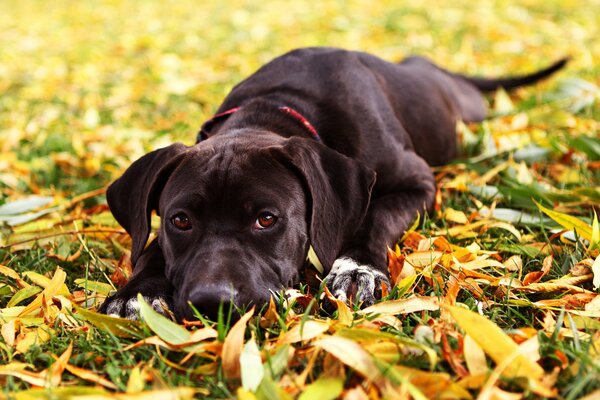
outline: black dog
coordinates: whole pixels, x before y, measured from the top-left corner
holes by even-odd
[[[169,305],[179,319],[192,317],[189,301],[203,313],[214,316],[220,303],[233,301],[236,305],[266,303],[272,293],[297,284],[311,244],[324,267],[327,283],[336,297],[346,300],[350,296],[368,306],[379,296],[382,284],[388,285],[386,245],[393,245],[417,214],[432,206],[436,188],[430,165],[445,164],[457,155],[456,122],[480,121],[487,116],[481,92],[530,84],[564,67],[566,59],[532,75],[505,79],[478,79],[451,73],[418,56],[395,65],[368,54],[329,48],[298,49],[273,60],[232,90],[213,119],[204,124],[195,146],[175,144],[143,156],[109,187],[106,197],[113,215],[132,237],[133,279],[100,307],[103,312],[136,319],[138,291],[160,311]],[[153,209],[163,218],[158,238],[145,247],[150,233],[150,217]]]

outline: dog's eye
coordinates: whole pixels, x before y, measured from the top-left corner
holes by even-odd
[[[270,227],[274,225],[276,222],[278,218],[274,215],[268,212],[264,212],[260,214],[259,215],[255,222],[254,227],[257,229],[265,229]]]
[[[187,215],[183,213],[179,213],[177,214],[171,218],[171,222],[177,229],[182,230],[187,230],[191,229],[191,222]]]

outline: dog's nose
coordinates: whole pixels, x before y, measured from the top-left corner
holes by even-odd
[[[224,286],[203,286],[195,288],[190,294],[189,300],[198,311],[209,318],[214,320],[218,317],[219,309],[220,307],[222,309],[225,317],[234,303],[236,292],[231,288]]]

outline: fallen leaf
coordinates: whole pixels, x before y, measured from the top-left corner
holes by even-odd
[[[422,297],[414,296],[407,299],[396,300],[392,300],[378,303],[359,311],[360,314],[392,314],[392,315],[412,313],[425,310],[430,311],[435,311],[439,309],[439,302],[437,298],[433,297]]]
[[[310,320],[301,321],[286,332],[284,335],[280,336],[278,343],[283,344],[288,344],[300,342],[305,342],[315,338],[328,331],[330,327],[328,321]]]
[[[262,364],[261,355],[255,340],[254,335],[245,344],[239,358],[241,375],[242,387],[251,392],[255,392],[263,379],[264,375],[264,369]]]
[[[312,400],[316,399],[323,400],[332,400],[337,398],[342,392],[344,383],[342,378],[319,378],[306,387],[298,398],[298,400]]]
[[[525,356],[520,351],[518,345],[514,342],[495,324],[488,319],[478,314],[463,308],[454,306],[445,306],[457,323],[497,364],[502,366],[501,374],[510,378],[521,377],[526,379],[529,384],[529,388],[539,394],[546,396],[553,391],[543,385],[541,381],[544,376],[544,371],[536,362]]]
[[[221,355],[223,372],[226,378],[230,379],[239,378],[240,376],[240,355],[241,355],[244,343],[244,335],[247,324],[254,312],[254,308],[253,308],[239,319],[230,330],[224,341]]]
[[[137,298],[140,309],[140,314],[143,320],[154,333],[166,342],[174,345],[178,345],[190,342],[191,333],[181,325],[175,323],[156,311],[148,304],[143,296],[139,292]]]
[[[373,382],[381,377],[379,370],[374,363],[370,355],[358,344],[352,340],[337,336],[330,336],[321,339],[314,343],[315,347],[321,348],[334,356],[342,362]]]

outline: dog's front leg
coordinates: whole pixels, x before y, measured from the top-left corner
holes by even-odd
[[[136,264],[132,278],[112,296],[108,297],[99,309],[99,312],[110,315],[131,319],[138,319],[139,305],[137,297],[138,293],[141,293],[145,300],[158,312],[167,316],[172,317],[172,311],[173,287],[167,279],[165,275],[165,261],[161,250],[158,244],[158,240],[154,240],[143,252]]]
[[[408,151],[403,153],[393,174],[391,189],[382,194],[375,192],[365,218],[351,242],[346,246],[341,256],[336,259],[327,277],[327,284],[334,296],[345,301],[350,297],[365,307],[373,304],[380,297],[383,283],[390,289],[387,265],[387,246],[392,246],[402,235],[419,212],[421,214],[433,205],[435,197],[435,180],[430,168],[425,161],[414,153]]]

